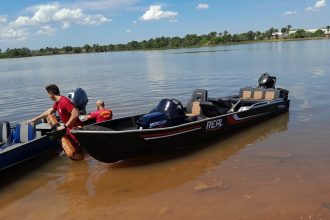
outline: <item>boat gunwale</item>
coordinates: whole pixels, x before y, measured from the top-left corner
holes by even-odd
[[[21,143],[23,142],[17,143],[11,143],[11,144],[6,146],[6,145],[1,146],[0,149],[0,155],[9,151],[14,150],[17,148],[22,147],[24,145],[28,145],[32,143],[40,140],[44,138],[48,138],[47,135],[42,135],[44,136],[38,137],[36,138],[27,142]]]

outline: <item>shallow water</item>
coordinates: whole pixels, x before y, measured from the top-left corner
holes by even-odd
[[[199,150],[150,155],[113,164],[100,163],[89,157],[80,162],[73,162],[64,157],[48,155],[1,173],[0,188],[0,219],[7,219],[78,219],[216,219],[330,219],[330,118],[328,114],[329,105],[330,61],[330,40],[287,42],[159,51],[110,53],[44,57],[22,59],[0,60],[0,120],[8,120],[12,123],[33,117],[52,104],[47,98],[44,88],[49,83],[58,83],[64,94],[76,87],[84,87],[90,98],[88,111],[93,110],[95,101],[100,97],[112,108],[116,117],[149,111],[162,98],[177,98],[185,104],[194,88],[207,88],[211,97],[237,94],[240,87],[255,85],[260,73],[268,71],[278,77],[277,86],[289,89],[291,102],[290,112],[220,139],[202,144]]]

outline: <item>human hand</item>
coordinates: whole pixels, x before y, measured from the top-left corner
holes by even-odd
[[[35,124],[35,120],[33,119],[29,119],[31,120],[24,121],[23,123],[34,125]]]
[[[63,125],[59,126],[55,129],[58,130],[63,130],[67,128]]]

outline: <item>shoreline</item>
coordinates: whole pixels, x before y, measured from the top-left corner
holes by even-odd
[[[210,44],[197,45],[193,46],[181,47],[167,47],[161,48],[139,49],[132,49],[120,50],[102,51],[96,52],[98,51],[85,52],[87,51],[75,52],[60,53],[52,54],[33,54],[28,56],[6,57],[1,57],[1,52],[0,55],[0,60],[3,59],[28,58],[31,57],[54,56],[57,55],[68,55],[83,54],[104,53],[132,51],[147,51],[168,50],[178,49],[191,48],[211,47],[224,46],[238,45],[247,44],[251,44],[266,43],[287,42],[298,41],[319,40],[330,40],[330,37],[310,37],[308,38],[304,38],[282,39],[278,39],[256,40],[250,41],[232,42],[228,43]],[[38,50],[30,50],[33,51],[38,51]],[[19,48],[14,48],[17,49]]]

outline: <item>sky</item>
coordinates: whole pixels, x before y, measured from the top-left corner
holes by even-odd
[[[290,24],[293,28],[320,28],[330,25],[330,13],[328,0],[204,0],[112,0],[61,0],[57,1],[39,0],[0,0],[0,49],[27,47],[31,49],[38,49],[48,47],[81,46],[88,44],[98,44],[103,45],[125,43],[134,40],[140,41],[162,36],[169,37],[183,37],[187,34],[207,34],[213,31],[220,32],[227,31],[232,34],[250,31],[265,31],[272,27],[280,29]]]

